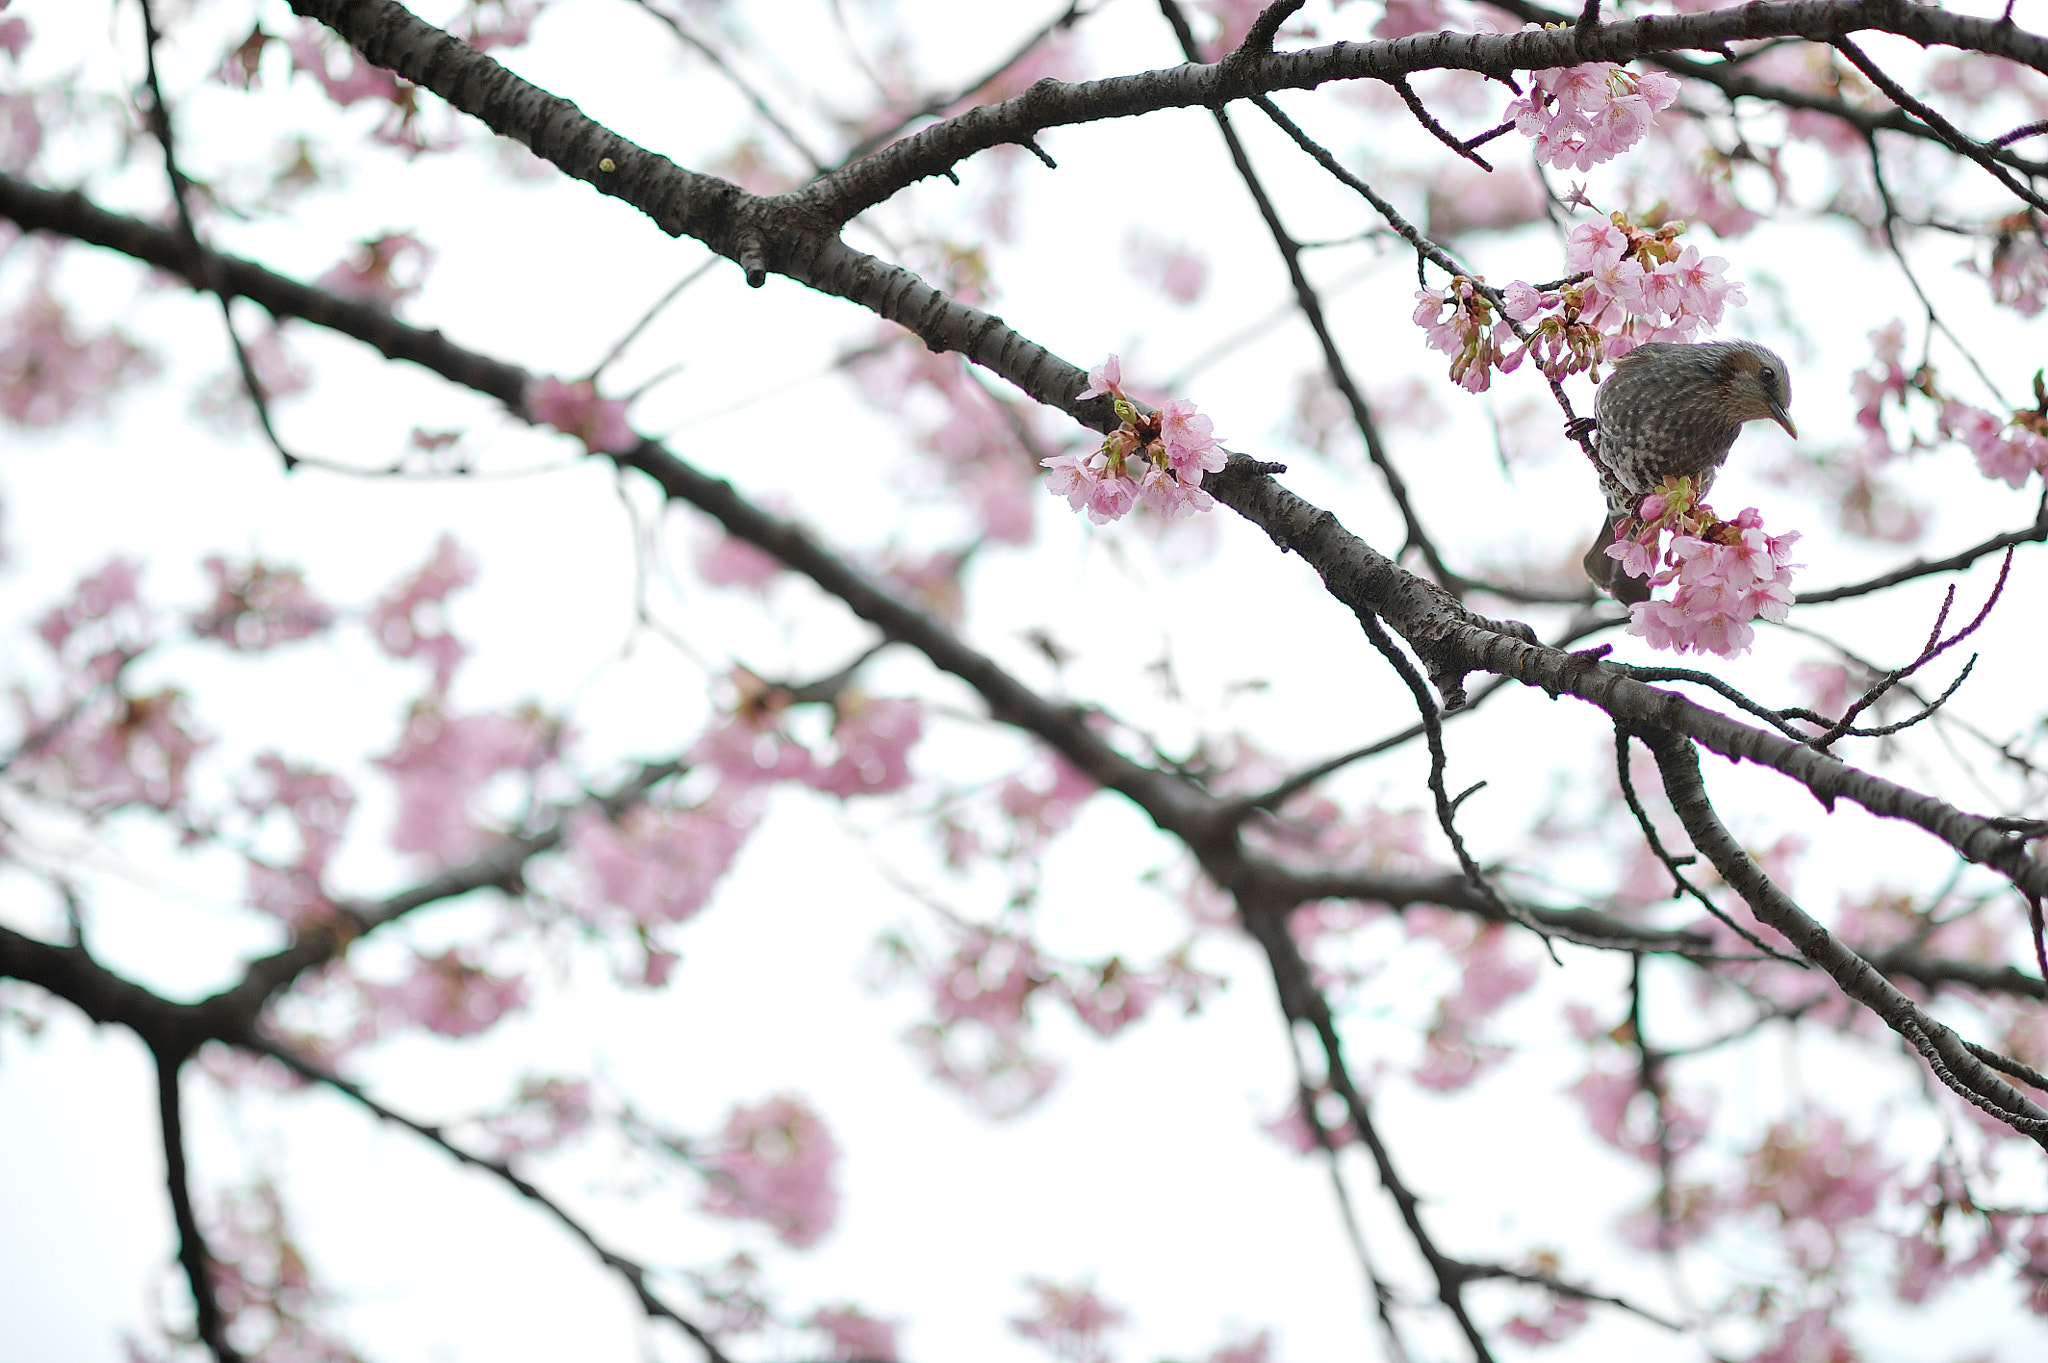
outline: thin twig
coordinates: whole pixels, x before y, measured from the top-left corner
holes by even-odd
[[[1472,145],[1456,137],[1429,112],[1405,75],[1394,77],[1390,82],[1418,122],[1441,142],[1457,154],[1488,172],[1494,168],[1473,149]]]
[[[356,1102],[382,1120],[410,1130],[464,1165],[489,1173],[552,1216],[630,1286],[648,1317],[671,1321],[701,1347],[710,1363],[731,1363],[710,1334],[663,1302],[648,1286],[649,1269],[611,1250],[561,1205],[512,1170],[508,1163],[474,1154],[453,1143],[437,1127],[412,1119],[372,1098],[362,1087],[325,1069],[276,1042],[253,1035],[240,1043],[245,1049],[274,1059],[303,1078],[327,1086]]]
[[[161,147],[181,235],[186,246],[188,271],[196,268],[207,289],[217,299],[240,374],[263,433],[280,457],[287,473],[301,461],[283,443],[274,426],[265,392],[234,324],[230,292],[218,258],[202,244],[188,201],[189,182],[178,166],[171,118],[159,78],[155,53],[161,37],[154,20],[151,0],[139,0],[144,26],[147,86],[150,97],[149,124]]]
[[[166,1179],[179,1239],[178,1258],[194,1300],[196,1334],[219,1363],[240,1363],[241,1355],[227,1339],[227,1321],[220,1306],[213,1281],[213,1257],[207,1245],[193,1203],[183,1134],[180,1075],[190,1050],[161,1048],[152,1043],[158,1082],[160,1128],[166,1163]]]
[[[2048,211],[2048,201],[2023,184],[1991,155],[1989,150],[1965,134],[1937,111],[1908,93],[1877,66],[1854,41],[1844,35],[1832,39],[1833,46],[1842,53],[1895,104],[1919,118],[1953,149],[1981,166],[2016,196],[2036,208]]]

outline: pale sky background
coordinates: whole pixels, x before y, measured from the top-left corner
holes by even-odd
[[[1322,1165],[1292,1157],[1259,1131],[1293,1091],[1284,1037],[1259,957],[1241,941],[1205,936],[1196,959],[1231,984],[1199,1018],[1161,1012],[1108,1045],[1044,1008],[1041,1031],[1066,1080],[1024,1119],[992,1126],[927,1081],[899,1034],[921,1015],[916,992],[863,984],[876,932],[929,918],[885,869],[978,918],[995,914],[999,883],[940,877],[912,815],[789,791],[681,943],[686,960],[666,992],[622,997],[587,954],[535,971],[535,1005],[479,1041],[386,1043],[356,1070],[391,1104],[429,1118],[483,1109],[523,1070],[590,1070],[672,1125],[709,1132],[730,1106],[788,1089],[814,1102],[845,1149],[841,1224],[816,1250],[792,1253],[751,1227],[694,1215],[695,1184],[671,1179],[636,1200],[603,1141],[535,1165],[535,1176],[629,1255],[702,1267],[749,1248],[791,1314],[844,1299],[901,1320],[911,1363],[1012,1363],[1039,1356],[1004,1325],[1029,1305],[1021,1279],[1088,1280],[1132,1318],[1111,1340],[1120,1360],[1199,1359],[1231,1336],[1271,1328],[1276,1363],[1380,1356]],[[29,622],[114,552],[147,558],[146,595],[185,608],[202,599],[201,556],[256,553],[300,565],[327,601],[360,608],[452,531],[483,568],[452,614],[475,650],[454,691],[470,711],[537,699],[571,717],[584,770],[687,747],[708,714],[704,671],[633,624],[629,504],[652,517],[651,495],[435,378],[302,328],[316,390],[280,410],[288,443],[340,461],[388,461],[412,427],[464,427],[485,469],[560,466],[522,479],[415,482],[279,473],[271,451],[186,420],[194,381],[226,363],[217,315],[203,299],[136,289],[132,264],[74,249],[59,275],[67,298],[152,340],[165,371],[100,418],[0,444],[9,564],[0,575],[0,654],[9,682],[50,679]],[[189,1134],[202,1190],[275,1173],[345,1336],[373,1360],[695,1357],[542,1214],[332,1096],[221,1099],[188,1078]],[[1413,708],[1341,610],[1257,532],[1221,512],[1211,560],[1175,568],[1126,526],[1093,532],[1047,498],[1037,548],[989,553],[973,570],[970,639],[1038,686],[1055,681],[1020,635],[1043,626],[1079,656],[1064,685],[1184,743],[1196,730],[1143,677],[1164,646],[1209,732],[1240,726],[1289,760],[1311,760],[1407,725]],[[1204,112],[1187,111],[1048,134],[1058,172],[1023,163],[1024,211],[993,310],[1077,364],[1115,351],[1164,374],[1281,304],[1283,277]],[[361,237],[411,228],[441,252],[407,319],[539,373],[585,372],[644,307],[706,254],[571,182],[507,182],[488,151],[399,162],[336,145],[350,178],[272,222],[216,225],[216,244],[310,279]],[[0,1361],[112,1361],[159,1297],[183,1311],[144,1053],[56,1004],[40,1039],[0,1031]],[[635,407],[636,424],[841,544],[875,548],[920,467],[902,437],[824,369],[873,319],[779,279],[756,293],[720,265],[654,326],[611,376],[615,392],[682,364]],[[1582,1069],[1554,1006],[1570,990],[1617,1009],[1626,963],[1561,946],[1566,964],[1494,1023],[1527,1051],[1472,1092],[1447,1101],[1389,1077],[1377,1102],[1383,1130],[1443,1245],[1478,1258],[1557,1246],[1574,1276],[1662,1303],[1658,1268],[1606,1232],[1652,1185],[1642,1168],[1595,1146],[1564,1089]],[[180,647],[140,674],[186,681],[217,744],[203,794],[266,746],[344,767],[362,799],[336,879],[365,895],[411,879],[379,847],[393,804],[361,755],[387,750],[423,670],[390,665],[350,629],[249,667]],[[1577,456],[1521,464],[1501,483],[1482,405],[1450,389],[1408,318],[1413,262],[1395,254],[1343,295],[1340,334],[1365,372],[1429,375],[1444,425],[1391,438],[1424,516],[1469,564],[1533,543],[1575,560],[1597,511]],[[92,840],[93,944],[110,967],[185,998],[216,988],[277,934],[241,909],[232,858],[176,856],[143,824]],[[1865,333],[1911,305],[1896,277],[1849,260],[1841,227],[1804,224],[1720,246],[1754,300],[1734,325],[1793,357],[1800,430],[1820,447],[1849,433],[1848,373],[1868,356]],[[507,63],[628,136],[696,165],[727,138],[733,96],[627,4],[566,0]],[[1142,877],[1181,862],[1128,806],[1100,798],[1047,856],[1039,923],[1055,952],[1156,954],[1187,931],[1174,897]],[[1465,818],[1480,856],[1510,852],[1558,766],[1568,799],[1612,761],[1595,710],[1516,691],[1451,730],[1453,788],[1488,778]],[[1381,546],[1399,539],[1379,485],[1276,443],[1312,343],[1293,321],[1188,383],[1232,447],[1293,461],[1287,483]],[[1819,910],[1842,884],[1932,884],[1948,866],[1932,841],[1845,809],[1829,820],[1774,777],[1710,760],[1707,778],[1736,830],[1758,844],[1794,828],[1816,844],[1796,888]],[[259,104],[192,79],[246,29],[246,7],[216,3],[177,21],[167,65],[192,173],[263,160],[292,131],[369,127],[366,110],[339,118],[307,78]],[[1770,1034],[1714,1061],[1730,1132],[1757,1130],[1800,1091],[1822,1093],[1909,1145],[1930,1133],[1906,1072],[1865,1047]],[[765,612],[731,593],[654,587],[655,609],[701,655],[791,677],[833,670],[868,636],[806,585],[782,583]],[[1868,1308],[1871,1363],[2042,1357],[2048,1335],[1994,1279],[1910,1313]],[[135,8],[15,0],[36,31],[23,78],[78,66],[81,89],[118,90],[141,69]],[[2039,556],[2024,554],[1959,710],[1995,731],[2039,699]],[[1410,947],[1347,1021],[1356,1068],[1408,1060],[1446,967]],[[1926,548],[1938,554],[2027,520],[2039,490],[1985,485],[1955,450],[1906,474],[1943,497]],[[1839,543],[1813,509],[1735,460],[1714,500],[1808,532],[1805,587],[1851,580],[1904,555]],[[1916,257],[1957,328],[1981,336],[2015,397],[2040,356],[2039,329],[1993,313],[1941,241]],[[1124,275],[1119,243],[1132,224],[1198,240],[1217,269],[1202,305],[1177,313]],[[912,6],[922,42],[973,72],[1057,7]],[[1238,119],[1301,237],[1345,236],[1367,220],[1244,115]],[[1931,618],[1942,582],[1795,616],[1891,657]],[[1151,5],[1119,0],[1086,28],[1092,73],[1171,63],[1170,40]],[[984,725],[938,717],[916,761],[953,776],[1007,772],[1027,749]],[[1693,1359],[1699,1346],[1599,1309],[1553,1359]],[[980,712],[963,688],[899,651],[870,666],[867,688]],[[1334,783],[1345,803],[1421,801],[1421,753],[1407,750]],[[1415,1282],[1405,1241],[1356,1151],[1344,1163],[1381,1264]],[[1813,645],[1777,632],[1721,674],[1772,695]],[[360,957],[449,943],[488,919],[476,904],[429,911]],[[163,203],[151,157],[88,184],[101,202],[154,216]],[[805,73],[833,47],[823,5],[791,3],[782,61]],[[1479,252],[1494,278],[1555,276],[1553,244],[1536,232]],[[886,230],[944,220],[961,193],[938,180],[879,211]],[[19,873],[0,873],[0,921],[49,933],[46,902]],[[1347,153],[1365,141],[1330,93],[1282,102],[1326,121]],[[21,838],[50,858],[83,848],[82,833],[41,818]],[[1669,1030],[1684,1028],[1685,967],[1656,965]],[[1423,1358],[1459,1356],[1440,1320],[1410,1316]],[[701,520],[676,510],[662,524],[682,564]],[[1362,254],[1316,254],[1319,280],[1354,272]],[[918,512],[914,540],[942,543],[951,523]],[[1773,280],[1788,292],[1801,334],[1780,330]],[[1761,461],[1783,437],[1752,429],[1740,449]],[[2039,1168],[2013,1168],[2015,1196],[2040,1198]],[[1387,957],[1397,937],[1382,925],[1357,950]],[[1221,706],[1229,682],[1275,682]],[[1524,373],[1503,402],[1540,391]]]

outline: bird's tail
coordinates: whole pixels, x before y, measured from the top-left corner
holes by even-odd
[[[1601,533],[1584,557],[1583,565],[1589,579],[1623,604],[1634,604],[1649,600],[1652,592],[1646,580],[1628,575],[1619,560],[1609,557],[1605,551],[1614,542],[1619,519],[1609,516]]]

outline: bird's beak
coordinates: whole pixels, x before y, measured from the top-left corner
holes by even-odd
[[[1773,400],[1766,400],[1770,410],[1771,418],[1775,421],[1794,439],[1798,439],[1798,433],[1795,425],[1784,406]]]

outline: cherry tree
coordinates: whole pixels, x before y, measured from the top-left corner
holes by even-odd
[[[2048,296],[2048,42],[2025,7],[1876,0],[1590,0],[1577,12],[1514,0],[1100,0],[1006,8],[861,0],[138,0],[102,5],[0,3],[0,355],[13,715],[0,764],[0,1140],[72,1147],[54,1181],[11,1156],[0,1182],[78,1205],[147,1177],[118,1220],[158,1268],[113,1285],[131,1308],[77,1322],[113,1356],[353,1360],[420,1350],[461,1300],[661,1358],[931,1360],[994,1349],[1075,1361],[1657,1357],[1783,1363],[2035,1357],[2048,1337],[2048,977],[2039,545],[2048,537],[2048,390],[2035,320]],[[1618,605],[1579,566],[1600,516],[1595,388],[1640,346],[1741,338],[1788,357],[1792,414],[1747,429],[1719,481],[1666,479],[1603,549],[1650,597]],[[67,1061],[60,1104],[22,1075],[94,1030],[126,1060]],[[511,1257],[600,1286],[515,1302]],[[54,1301],[24,1259],[10,1316]]]

